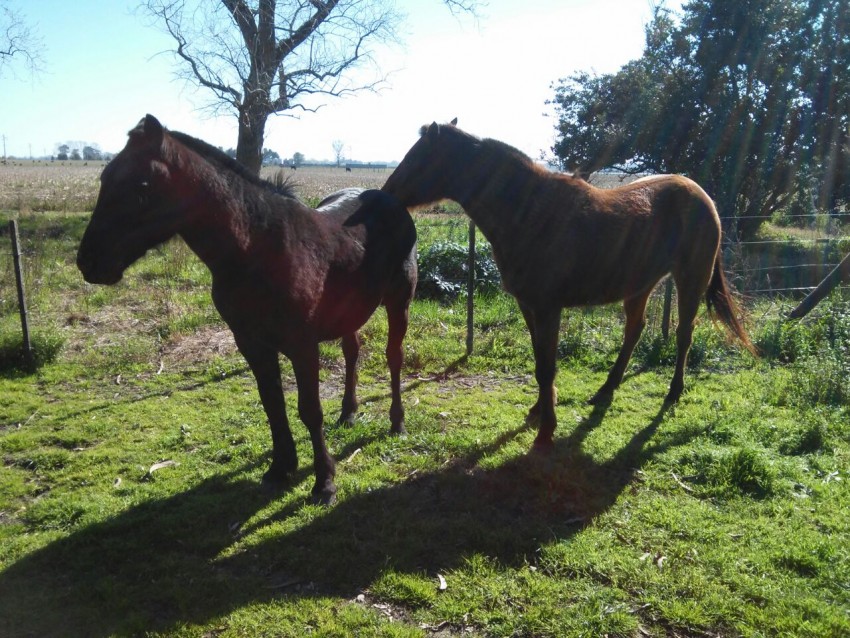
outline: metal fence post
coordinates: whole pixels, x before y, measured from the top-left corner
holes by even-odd
[[[665,287],[663,309],[661,330],[664,341],[668,339],[670,326],[673,286],[673,281],[672,276],[668,276]]]
[[[476,230],[474,222],[470,219],[468,229],[469,240],[468,241],[468,261],[467,298],[467,321],[466,352],[467,356],[472,355],[473,345],[473,318],[474,306],[473,299],[475,283],[475,241]]]
[[[17,223],[14,219],[9,221],[9,226],[11,239],[19,307],[23,337],[23,346],[26,365],[31,368],[33,366],[34,360],[30,338],[28,323],[28,318],[21,260],[20,242]]]

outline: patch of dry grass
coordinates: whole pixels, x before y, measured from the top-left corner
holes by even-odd
[[[24,212],[37,211],[79,212],[92,210],[95,204],[100,184],[98,179],[106,163],[75,161],[58,162],[19,160],[0,165],[0,210]],[[262,177],[271,178],[280,170],[295,184],[297,194],[307,202],[313,204],[333,192],[346,187],[380,188],[391,173],[391,169],[355,169],[349,172],[342,167],[303,167],[296,170],[267,167],[262,170]]]
[[[10,161],[5,164],[0,164],[0,210],[8,210],[24,212],[33,211],[84,211],[93,209],[99,188],[99,176],[105,164],[104,162],[89,162],[77,161],[53,162],[37,161]]]

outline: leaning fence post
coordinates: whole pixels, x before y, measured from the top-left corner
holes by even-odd
[[[22,328],[23,338],[23,345],[25,361],[28,367],[32,367],[33,363],[33,355],[28,324],[28,318],[21,261],[20,243],[17,224],[16,220],[9,220],[9,226],[12,245],[13,258],[16,280],[18,298],[18,302]]]
[[[672,277],[668,277],[666,281],[664,297],[662,320],[662,324],[661,328],[663,339],[667,340],[669,336],[669,332],[671,316],[672,297],[673,287],[673,282]]]
[[[468,243],[468,256],[467,303],[467,321],[466,352],[467,356],[472,355],[473,345],[473,299],[475,283],[475,223],[470,219],[468,229],[469,238]]]

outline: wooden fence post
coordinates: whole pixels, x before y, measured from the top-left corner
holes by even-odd
[[[798,319],[803,317],[811,310],[839,284],[844,281],[850,280],[850,252],[844,258],[819,284],[809,295],[800,302],[800,304],[789,313],[788,319]]]
[[[474,305],[473,300],[475,284],[475,250],[476,230],[474,222],[470,219],[468,229],[469,238],[468,243],[468,261],[467,298],[467,324],[466,347],[466,356],[471,355],[473,350],[473,317]]]
[[[28,323],[28,315],[27,311],[21,259],[20,242],[16,220],[10,220],[9,224],[17,289],[19,309],[21,321],[23,337],[23,346],[26,365],[32,369],[34,360],[30,338]]]

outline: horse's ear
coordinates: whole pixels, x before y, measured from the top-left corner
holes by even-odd
[[[145,135],[151,137],[157,137],[161,138],[163,134],[163,126],[153,115],[147,114],[143,121]]]
[[[458,119],[456,116],[455,118],[451,120],[450,125],[453,126],[457,126]]]
[[[436,122],[432,122],[432,124],[428,127],[427,132],[428,137],[435,138],[439,133],[439,126]]]
[[[157,144],[162,141],[164,129],[161,123],[154,116],[147,114],[144,118],[140,120],[136,127],[129,132],[130,137],[136,140],[149,142]]]

